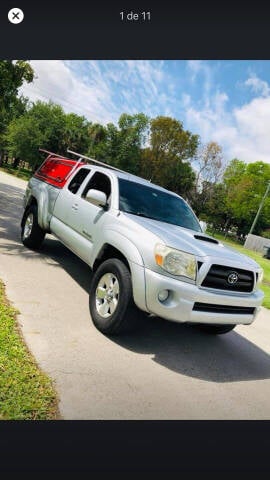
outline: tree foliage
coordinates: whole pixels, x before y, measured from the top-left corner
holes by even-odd
[[[260,161],[248,164],[234,158],[227,168],[224,175],[224,182],[226,194],[226,207],[232,224],[237,225],[239,233],[245,234],[249,232],[251,226],[270,180],[270,165]],[[254,233],[258,234],[270,224],[270,198],[268,197],[265,202],[264,207],[259,217]]]
[[[145,149],[142,154],[141,163],[141,174],[154,182],[162,185],[167,188],[179,193],[186,195],[194,183],[195,175],[192,169],[189,161],[195,154],[198,144],[198,135],[194,135],[187,130],[184,130],[182,122],[172,118],[159,116],[151,120],[150,125],[150,147]]]
[[[195,157],[197,174],[196,175],[196,188],[199,188],[201,183],[206,182],[215,184],[221,179],[223,172],[223,158],[222,149],[220,145],[216,142],[213,141],[206,144],[207,145],[200,144],[197,150]]]
[[[84,117],[80,117],[74,113],[70,114],[65,114],[61,106],[51,103],[45,103],[38,101],[23,115],[12,120],[7,130],[6,139],[10,156],[22,159],[28,162],[34,170],[41,162],[43,157],[38,153],[40,148],[66,155],[66,151],[68,147],[72,148],[79,151],[85,151],[88,143],[88,123]]]
[[[89,154],[100,160],[105,161],[121,169],[127,170],[132,173],[138,174],[140,169],[140,163],[141,149],[146,137],[149,123],[149,118],[142,113],[139,113],[134,115],[122,114],[118,121],[118,126],[110,123],[105,127],[98,124],[92,124],[89,130],[90,142]]]
[[[1,153],[4,147],[4,135],[8,125],[12,119],[21,115],[26,111],[27,101],[23,96],[18,96],[18,91],[24,82],[33,82],[34,74],[32,67],[28,62],[21,60],[14,62],[10,60],[1,60],[0,63],[0,156],[1,158]]]

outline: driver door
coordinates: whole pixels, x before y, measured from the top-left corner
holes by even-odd
[[[106,211],[101,207],[91,203],[85,199],[87,192],[92,189],[103,191],[109,200],[111,193],[111,180],[106,174],[99,172],[93,172],[92,177],[86,179],[78,191],[74,196],[74,200],[71,207],[68,212],[67,219],[67,224],[71,227],[72,233],[70,247],[79,257],[89,264],[91,263],[91,256],[93,248],[93,243],[95,242],[96,232],[101,229],[104,221],[104,215],[106,215]]]

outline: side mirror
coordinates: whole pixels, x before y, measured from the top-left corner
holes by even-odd
[[[101,191],[95,189],[91,189],[86,193],[85,200],[97,206],[104,207],[106,206],[107,202],[107,197],[105,193]]]
[[[203,233],[205,233],[207,228],[207,223],[204,221],[199,221],[199,223],[202,229]]]

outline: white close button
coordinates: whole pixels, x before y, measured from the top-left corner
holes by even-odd
[[[8,18],[11,23],[16,24],[20,23],[22,22],[24,18],[24,14],[22,10],[19,8],[13,8],[9,10],[8,14]]]

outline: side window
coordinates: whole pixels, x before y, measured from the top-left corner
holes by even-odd
[[[104,174],[100,172],[96,172],[91,178],[87,184],[82,194],[83,199],[84,198],[87,192],[91,189],[95,189],[103,192],[106,194],[108,203],[110,204],[111,188],[111,182],[109,178]]]
[[[87,176],[90,173],[90,169],[82,168],[81,168],[74,177],[73,177],[68,186],[68,189],[74,194],[76,194],[80,187],[83,182]]]

